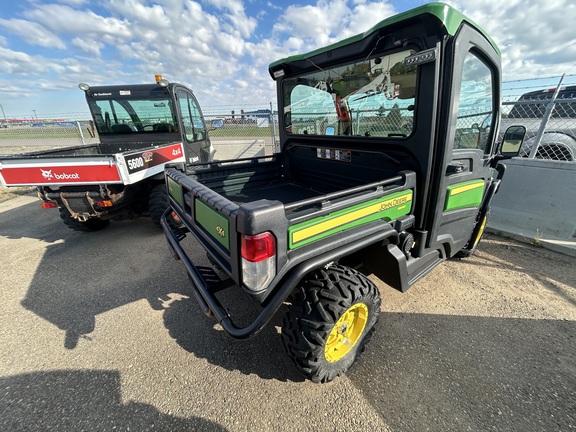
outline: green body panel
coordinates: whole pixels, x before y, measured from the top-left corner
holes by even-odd
[[[369,35],[381,29],[411,18],[424,14],[429,14],[434,16],[441,21],[446,30],[447,34],[454,36],[463,22],[467,22],[478,29],[500,55],[500,50],[490,36],[483,31],[479,26],[455,9],[448,5],[441,3],[429,3],[420,7],[395,15],[380,22],[365,32],[348,38],[328,46],[320,48],[305,54],[296,55],[278,60],[270,64],[269,68],[271,69],[279,65],[307,59],[332,50],[352,44],[365,38]]]
[[[412,208],[412,200],[413,194],[412,190],[407,190],[388,195],[378,199],[373,200],[344,209],[325,216],[318,217],[295,225],[289,228],[288,232],[289,240],[289,249],[293,249],[313,242],[326,237],[367,223],[379,219],[390,221],[402,216],[409,214]]]
[[[167,182],[168,192],[169,194],[179,205],[182,209],[184,207],[182,197],[181,187],[180,186],[176,181],[169,177],[167,177]]]
[[[472,208],[477,207],[481,204],[484,193],[485,185],[485,181],[481,179],[475,180],[449,185],[447,189],[444,211],[448,211],[466,208]]]
[[[230,251],[229,223],[228,219],[223,216],[219,213],[211,208],[200,200],[196,199],[194,205],[196,222],[205,229],[207,233],[220,243],[226,250]]]

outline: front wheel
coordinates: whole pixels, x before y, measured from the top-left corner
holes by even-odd
[[[315,382],[328,382],[347,371],[363,351],[370,339],[379,316],[381,300],[377,287],[363,275],[355,270],[341,265],[333,265],[325,269],[319,269],[308,275],[291,296],[291,305],[284,319],[282,330],[282,339],[289,356],[301,374]]]

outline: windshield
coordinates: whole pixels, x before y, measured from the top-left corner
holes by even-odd
[[[284,83],[284,119],[287,132],[293,134],[324,135],[350,135],[398,137],[405,137],[411,134],[413,127],[417,66],[406,67],[403,60],[415,52],[410,50],[405,50],[400,52],[358,61],[329,69],[317,71],[297,77],[286,79]]]
[[[177,132],[176,122],[172,107],[172,103],[169,98],[161,99],[144,99],[111,98],[107,99],[90,100],[89,104],[95,123],[99,135],[141,132]]]

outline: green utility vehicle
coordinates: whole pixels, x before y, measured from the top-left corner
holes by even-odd
[[[363,274],[370,274],[402,292],[446,259],[473,253],[483,233],[492,198],[502,179],[505,167],[498,162],[517,153],[523,138],[522,128],[515,128],[505,136],[507,154],[498,153],[495,139],[499,127],[501,79],[499,50],[480,28],[448,5],[432,3],[384,20],[366,32],[321,49],[276,61],[268,68],[277,85],[281,151],[273,156],[200,165],[170,164],[164,169],[171,207],[161,221],[172,253],[184,263],[200,306],[234,338],[246,338],[258,332],[280,308],[287,309],[282,328],[282,338],[287,351],[299,371],[314,382],[328,382],[347,370],[364,349],[378,320],[381,302],[377,286]],[[251,321],[241,324],[231,310],[238,304],[223,304],[224,289],[241,290],[262,307]],[[487,117],[486,107],[461,103],[474,98],[488,100],[492,123],[480,132],[478,125]],[[188,237],[206,250],[211,266],[201,265],[197,252],[193,259]]]

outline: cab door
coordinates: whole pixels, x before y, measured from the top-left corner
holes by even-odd
[[[175,93],[180,116],[181,126],[181,133],[186,155],[186,161],[189,163],[208,162],[212,161],[215,151],[211,145],[207,135],[207,130],[200,108],[196,99],[193,94],[186,89],[182,88],[177,88]]]
[[[444,154],[438,157],[444,159],[437,172],[439,185],[433,226],[429,237],[431,247],[446,250],[447,255],[451,256],[468,246],[474,229],[479,223],[478,219],[492,183],[493,170],[491,164],[493,149],[493,136],[498,128],[500,96],[500,65],[499,56],[489,42],[479,33],[471,27],[464,25],[454,40],[452,48],[452,79],[444,81],[452,83],[448,93],[448,103],[444,103],[443,111],[449,123],[444,138],[446,142]]]

